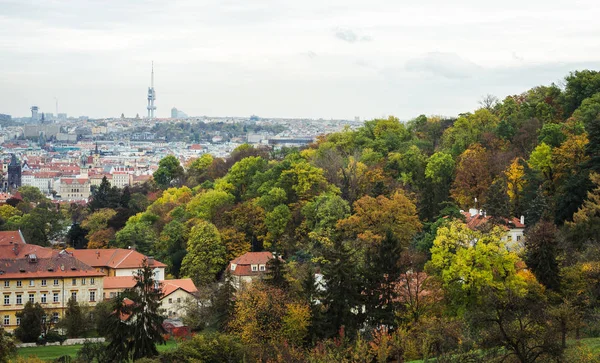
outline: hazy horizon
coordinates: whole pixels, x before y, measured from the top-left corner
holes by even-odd
[[[55,96],[59,103],[59,111],[75,116],[86,115],[92,118],[145,115],[151,64],[154,60],[157,117],[169,117],[171,108],[176,107],[191,116],[245,116],[340,119],[368,119],[390,114],[407,120],[423,113],[452,116],[476,108],[479,98],[488,93],[502,98],[536,86],[559,82],[572,70],[597,67],[600,56],[600,25],[595,19],[600,8],[594,1],[557,1],[550,5],[541,1],[514,1],[486,4],[469,0],[452,3],[432,0],[406,5],[391,1],[329,1],[326,6],[314,0],[304,2],[275,0],[239,1],[69,1],[61,0],[24,2],[17,0],[0,0],[0,112],[19,117],[28,116],[32,105],[40,106],[40,112],[55,113]]]

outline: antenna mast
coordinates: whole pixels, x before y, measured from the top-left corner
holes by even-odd
[[[148,118],[151,119],[155,117],[155,113],[156,107],[154,103],[156,96],[154,88],[154,75],[153,66],[153,62],[152,60],[151,77],[151,85],[148,89],[148,98],[147,96],[148,104],[147,108],[148,112]]]

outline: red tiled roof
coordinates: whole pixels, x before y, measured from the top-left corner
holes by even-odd
[[[266,264],[274,255],[270,252],[248,252],[241,256],[240,256],[230,262],[239,265],[263,264]]]
[[[462,212],[462,213],[466,220],[466,224],[469,228],[474,230],[478,229],[485,224],[491,219],[491,216],[485,215],[480,213],[473,215],[469,212]],[[506,225],[502,226],[507,229],[512,228],[517,228],[524,229],[525,225],[521,223],[519,219],[514,217],[510,219],[505,218]]]
[[[269,260],[273,258],[273,254],[270,252],[248,252],[243,255],[238,257],[230,262],[227,268],[232,275],[239,276],[257,276],[262,274],[266,271],[252,271],[251,265],[259,265],[263,264],[266,265]],[[231,270],[231,265],[236,264],[235,270]]]
[[[166,280],[162,281],[161,288],[162,286],[163,297],[167,296],[179,289],[186,291],[192,294],[198,292],[196,287],[191,279],[187,278],[188,279],[182,279]]]
[[[7,258],[0,259],[0,273],[3,279],[36,278],[57,278],[87,276],[92,277],[99,277],[104,276],[104,274],[87,265],[74,257],[69,252],[65,251],[50,250],[50,255],[42,257],[35,252],[35,260],[30,260],[30,258]],[[29,253],[29,257],[33,255]]]
[[[2,245],[9,244],[11,245],[15,242],[24,244],[26,243],[20,231],[0,231],[0,246]],[[0,255],[0,256],[4,257],[4,255]]]
[[[69,184],[79,183],[77,184],[84,184],[89,181],[87,180],[89,179],[77,178],[63,178],[59,181],[62,183]]]
[[[147,258],[146,256],[132,249],[86,249],[84,250],[76,250],[72,251],[74,256],[91,266],[96,267],[125,268],[136,268],[141,266],[143,260]],[[154,260],[150,262],[150,267],[167,267],[164,263]]]
[[[134,276],[111,276],[103,278],[103,285],[104,289],[125,289],[132,288],[136,283]]]

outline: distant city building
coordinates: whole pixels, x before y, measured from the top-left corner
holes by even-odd
[[[175,119],[186,118],[189,116],[184,112],[174,107],[171,110],[171,118]]]
[[[4,122],[11,121],[12,119],[11,115],[5,114],[0,114],[0,122]]]
[[[37,106],[32,106],[31,109],[32,116],[31,117],[32,121],[38,121],[40,119],[39,112],[39,107]]]
[[[12,154],[10,163],[8,166],[8,189],[18,189],[21,185],[21,165],[14,154]]]

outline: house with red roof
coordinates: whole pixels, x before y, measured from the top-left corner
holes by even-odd
[[[504,222],[501,226],[507,233],[505,239],[508,245],[512,247],[516,247],[523,246],[523,241],[524,231],[526,227],[525,223],[524,216],[521,216],[520,219],[515,217],[511,218],[503,218]],[[465,217],[465,222],[468,227],[473,230],[481,230],[485,225],[489,223],[492,218],[493,217],[488,215],[485,211],[472,208],[467,212],[461,210],[461,214]]]
[[[89,265],[104,273],[109,277],[120,276],[126,276],[130,277],[135,275],[143,263],[143,260],[147,260],[148,264],[154,269],[154,278],[159,281],[164,280],[166,265],[163,263],[132,249],[123,249],[117,248],[115,249],[90,249],[72,250],[74,256]]]
[[[40,303],[47,313],[49,318],[55,323],[64,316],[68,300],[73,299],[92,306],[102,299],[104,273],[100,272],[76,258],[69,252],[65,250],[60,251],[40,246],[25,243],[21,231],[2,231],[0,235],[0,298],[3,303],[0,307],[0,324],[8,331],[13,331],[20,323],[20,319],[15,315],[21,311],[27,302]]]
[[[249,284],[253,281],[262,278],[267,271],[267,264],[270,259],[274,258],[272,252],[248,252],[229,262],[228,268],[234,285],[238,290],[245,284]]]
[[[198,290],[191,279],[187,278],[183,279],[163,280],[160,284],[162,290],[161,307],[164,311],[164,315],[169,318],[175,318],[180,317],[185,314],[185,303],[192,301],[197,301],[197,296]],[[117,297],[120,293],[135,286],[136,282],[134,276],[112,276],[104,278],[104,298],[109,299]]]

